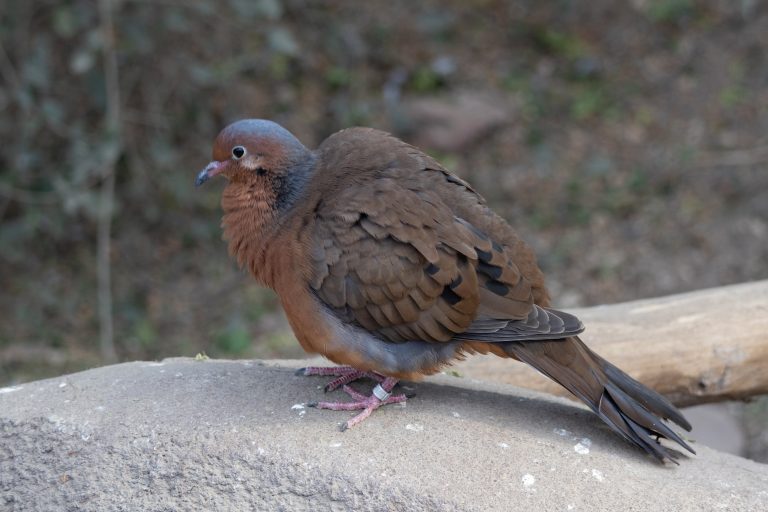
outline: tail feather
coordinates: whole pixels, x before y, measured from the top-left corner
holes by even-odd
[[[584,402],[615,431],[627,440],[643,449],[661,461],[667,459],[673,461],[676,453],[657,442],[660,437],[674,441],[692,453],[696,453],[685,441],[661,420],[668,419],[690,431],[691,426],[677,409],[665,398],[640,383],[590,350],[577,336],[560,340],[525,342],[510,342],[503,345],[508,354],[528,364],[563,386]]]
[[[657,416],[652,413],[644,406],[638,407],[634,404],[638,402],[611,382],[605,384],[607,392],[620,409],[631,420],[638,425],[644,425],[646,430],[650,433],[660,435],[677,443],[687,450],[693,453],[693,450],[682,438],[669,427]]]
[[[612,399],[610,395],[604,395],[601,399],[598,408],[598,416],[629,442],[640,447],[662,461],[666,456],[659,444],[652,441],[650,431],[640,425],[629,417],[623,414],[618,404]]]
[[[654,407],[658,408],[662,416],[669,419],[689,432],[693,428],[676,407],[669,402],[665,397],[646,387],[628,375],[620,369],[596,354],[592,353],[596,360],[600,362],[607,376],[626,393],[638,400],[646,409],[650,409]]]

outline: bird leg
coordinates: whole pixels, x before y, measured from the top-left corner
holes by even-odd
[[[342,390],[352,397],[353,401],[349,402],[315,402],[306,404],[310,407],[340,411],[341,410],[361,410],[363,411],[342,425],[341,430],[346,430],[365,420],[373,411],[383,405],[394,403],[406,402],[407,398],[405,394],[393,395],[390,393],[399,380],[390,377],[386,377],[374,387],[370,396],[363,395],[347,385],[343,385]]]
[[[308,367],[302,368],[296,371],[296,375],[313,376],[334,376],[338,377],[324,386],[324,392],[329,392],[356,380],[366,377],[380,383],[384,381],[385,377],[379,373],[363,371],[349,366],[339,366],[335,367]]]

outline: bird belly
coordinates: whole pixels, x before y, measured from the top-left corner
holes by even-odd
[[[343,322],[330,311],[322,310],[322,315],[331,334],[319,352],[338,364],[346,364],[365,370],[371,370],[396,378],[412,380],[421,376],[434,373],[457,357],[463,342],[429,342],[417,340],[394,343],[385,341],[354,325]]]

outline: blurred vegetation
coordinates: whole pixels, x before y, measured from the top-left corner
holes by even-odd
[[[356,124],[385,128],[425,148],[475,185],[536,249],[560,304],[567,306],[616,301],[768,276],[767,63],[768,5],[751,1],[634,0],[630,2],[506,1],[484,0],[369,3],[284,0],[115,0],[5,0],[0,6],[0,306],[0,385],[100,364],[105,353],[99,347],[98,257],[99,229],[107,221],[115,349],[121,361],[203,353],[215,357],[264,357],[301,355],[272,294],[259,288],[229,261],[220,237],[217,184],[198,192],[192,185],[194,175],[209,159],[211,141],[220,128],[238,117],[264,117],[283,123],[311,147],[337,129]],[[468,94],[492,105],[502,118],[472,132],[468,118],[481,116],[476,109],[441,128],[458,133],[453,144],[437,141],[424,111],[457,109],[455,99]],[[120,98],[117,125],[110,127],[110,92]],[[106,3],[113,8],[114,40],[99,8]],[[117,87],[109,86],[109,58],[116,60]],[[106,193],[114,178],[114,198]]]

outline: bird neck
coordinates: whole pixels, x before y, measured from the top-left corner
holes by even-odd
[[[264,271],[266,255],[270,240],[273,236],[276,213],[273,207],[273,198],[246,188],[230,185],[225,188],[222,198],[222,208],[224,212],[222,219],[222,225],[224,232],[224,238],[228,243],[228,251],[241,268],[247,268],[261,284],[268,285]]]
[[[262,285],[274,287],[276,269],[271,265],[276,259],[268,257],[272,250],[281,250],[280,244],[276,241],[285,223],[293,214],[300,199],[308,189],[315,165],[315,156],[309,152],[299,163],[293,165],[289,171],[280,176],[273,177],[271,186],[262,188],[251,188],[238,183],[230,183],[223,192],[222,199],[224,239],[228,241],[229,254],[238,262],[240,267],[247,268]]]
[[[307,191],[307,185],[312,177],[316,164],[316,155],[302,146],[303,151],[295,161],[290,164],[290,171],[278,177],[274,177],[273,187],[275,194],[275,209],[282,215],[289,211],[296,203],[296,201]]]

